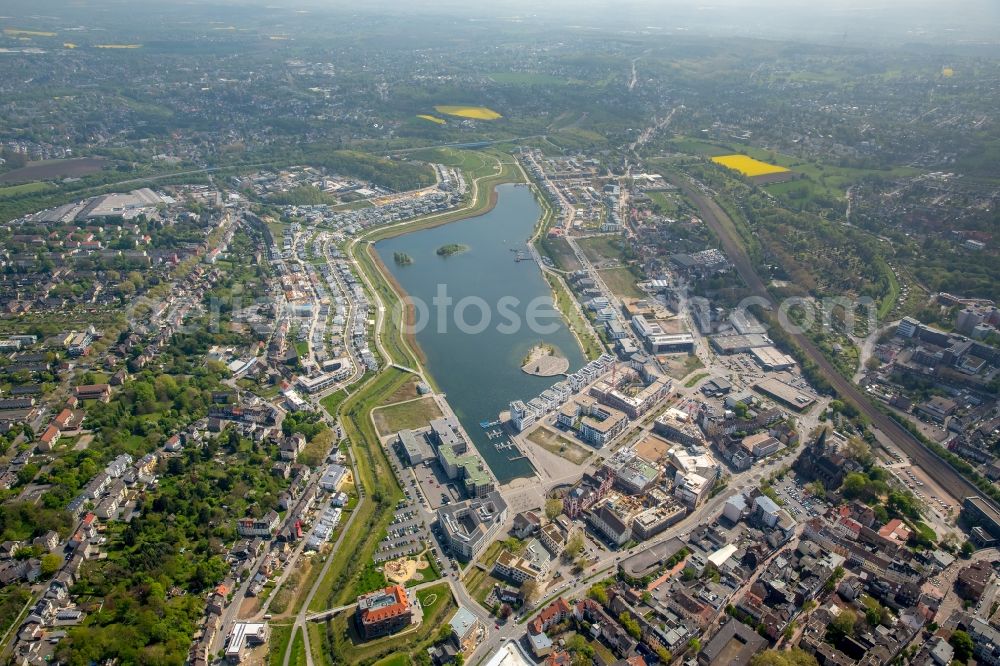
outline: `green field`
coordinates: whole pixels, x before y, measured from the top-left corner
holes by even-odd
[[[679,210],[675,196],[662,191],[650,191],[646,193],[654,204],[658,206],[661,210],[662,214],[669,216],[676,215]]]
[[[622,262],[625,254],[622,244],[622,237],[618,235],[602,235],[583,238],[579,239],[577,242],[583,252],[591,262],[615,261]]]
[[[538,427],[527,437],[529,441],[552,453],[579,465],[586,461],[592,455],[592,450],[560,434],[555,433],[543,427]]]
[[[709,376],[710,373],[698,373],[685,382],[685,387],[690,388],[694,387],[695,385],[703,379]]]
[[[484,605],[484,601],[496,584],[505,582],[491,576],[492,567],[503,547],[502,542],[496,541],[486,548],[477,561],[485,566],[485,571],[477,567],[470,567],[469,571],[462,581],[469,595],[482,605]]]
[[[798,157],[732,142],[715,143],[692,138],[679,138],[671,141],[670,145],[677,151],[711,158],[731,153],[741,153],[753,158],[790,169],[802,177],[793,180],[765,185],[766,191],[789,202],[810,198],[821,198],[832,201],[843,200],[847,187],[865,177],[878,176],[887,178],[910,177],[922,173],[919,169],[908,167],[898,167],[890,169],[864,169],[845,167],[805,160]]]
[[[643,298],[646,296],[636,285],[636,278],[628,268],[624,267],[618,267],[598,271],[610,291],[620,298]]]
[[[514,85],[557,85],[569,83],[567,80],[556,76],[542,73],[532,72],[496,72],[488,75],[490,79],[498,83]]]
[[[0,187],[0,198],[4,198],[18,196],[55,189],[51,184],[44,182],[32,182],[4,187]]]
[[[345,389],[341,389],[324,397],[320,400],[320,404],[332,415],[335,415],[338,408],[341,402],[346,399],[347,395]]]
[[[560,312],[580,344],[585,356],[590,360],[597,358],[603,353],[604,349],[600,341],[592,335],[585,321],[574,304],[575,301],[562,279],[550,273],[546,272],[544,276],[552,289],[556,307]]]
[[[320,639],[323,646],[313,654],[319,652],[323,658],[319,663],[347,664],[351,666],[365,664],[413,664],[416,653],[425,650],[433,644],[440,628],[458,608],[447,583],[441,583],[419,591],[417,595],[422,604],[424,614],[423,621],[415,628],[408,629],[395,635],[368,641],[360,641],[352,621],[353,616],[350,612],[341,613],[325,624]]]
[[[340,547],[330,555],[333,559],[310,605],[310,611],[317,611],[353,601],[352,592],[365,571],[392,517],[392,510],[403,494],[370,419],[371,410],[385,394],[396,390],[406,381],[407,375],[395,369],[387,369],[367,382],[340,405],[340,414],[345,436],[353,449],[359,477],[354,482],[365,489],[365,501],[358,505],[352,529],[346,533]]]
[[[581,264],[571,249],[567,240],[562,237],[551,238],[544,235],[538,243],[539,248],[542,253],[550,258],[558,269],[567,272],[572,272],[581,268]]]
[[[383,436],[405,429],[415,429],[427,427],[432,419],[440,418],[443,414],[435,399],[429,396],[423,398],[384,407],[377,408],[373,413],[378,430]]]

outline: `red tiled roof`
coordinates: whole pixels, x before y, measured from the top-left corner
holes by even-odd
[[[363,610],[361,618],[363,623],[368,624],[380,622],[385,620],[402,614],[409,611],[410,603],[405,588],[399,585],[395,585],[386,588],[381,592],[395,597],[395,603],[378,608]]]
[[[72,412],[69,408],[65,408],[55,417],[54,422],[58,427],[63,428],[69,423],[72,418]]]

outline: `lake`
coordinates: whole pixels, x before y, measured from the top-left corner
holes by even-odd
[[[410,297],[427,305],[426,325],[417,327],[416,340],[426,358],[427,368],[500,483],[533,474],[527,459],[509,460],[517,454],[509,450],[498,451],[479,424],[485,420],[493,421],[515,399],[529,400],[562,377],[536,378],[520,371],[521,362],[535,343],[544,342],[557,346],[570,362],[570,373],[586,362],[577,342],[554,307],[549,286],[535,261],[515,261],[515,250],[524,250],[542,212],[529,187],[498,186],[496,207],[484,215],[380,241],[374,245],[385,265]],[[447,257],[436,254],[440,247],[453,244],[464,246],[463,250]],[[397,251],[411,256],[410,265],[397,265],[392,258]],[[527,325],[530,312],[543,330]]]

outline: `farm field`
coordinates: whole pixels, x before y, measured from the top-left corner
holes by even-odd
[[[489,74],[489,78],[498,83],[516,85],[552,85],[565,84],[570,82],[565,79],[549,74],[534,72],[497,72]]]
[[[52,185],[42,182],[33,182],[5,187],[0,187],[0,198],[16,196],[38,192],[50,189],[54,189]]]
[[[417,114],[417,118],[429,121],[436,124],[442,125],[447,124],[445,120],[436,116],[431,115],[427,114]]]
[[[767,191],[776,196],[793,200],[819,196],[831,199],[842,199],[847,188],[860,179],[869,176],[880,176],[886,178],[904,178],[919,175],[922,170],[911,167],[896,167],[889,169],[869,169],[846,167],[811,161],[799,157],[737,143],[727,142],[722,145],[694,138],[685,138],[672,139],[671,144],[677,151],[711,158],[738,152],[755,159],[794,171],[800,178],[781,182],[761,183]]]
[[[65,177],[76,177],[86,175],[101,170],[105,165],[105,160],[90,157],[59,160],[49,160],[34,162],[29,162],[26,166],[0,174],[0,183],[21,183]]]
[[[494,120],[502,118],[501,114],[486,107],[476,106],[448,105],[438,105],[433,108],[440,113],[464,118],[482,120]]]
[[[739,172],[744,175],[750,177],[762,176],[780,173],[789,172],[788,168],[778,165],[770,164],[745,155],[734,154],[711,157],[712,162]]]

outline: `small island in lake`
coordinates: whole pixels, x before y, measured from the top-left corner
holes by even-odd
[[[448,257],[465,251],[469,249],[466,245],[451,243],[453,244],[447,244],[442,246],[437,249],[436,254],[443,257]]]
[[[411,265],[413,261],[412,257],[406,253],[396,251],[393,255],[394,262],[398,265],[402,266]]]
[[[523,372],[535,376],[548,377],[566,373],[569,367],[569,361],[556,346],[545,343],[538,343],[532,347],[522,361],[521,368]]]

